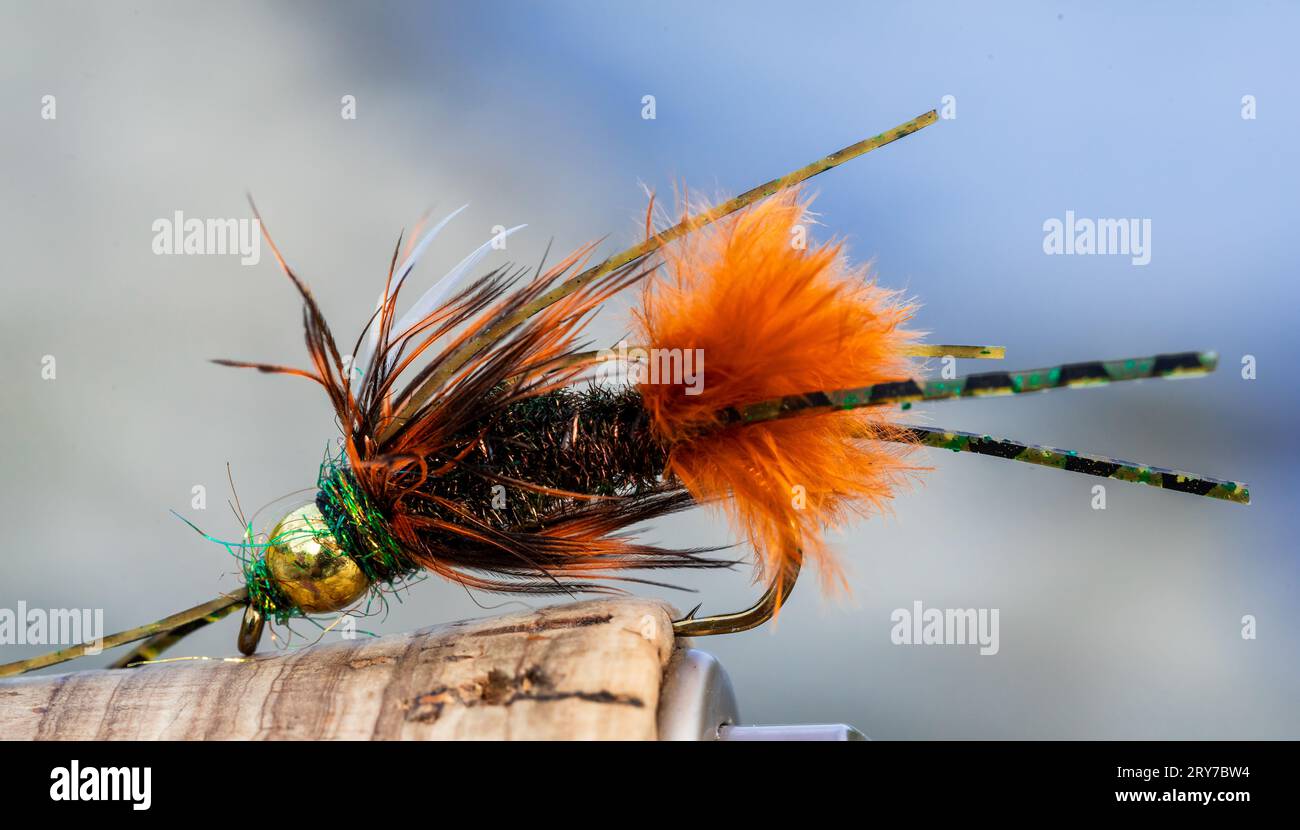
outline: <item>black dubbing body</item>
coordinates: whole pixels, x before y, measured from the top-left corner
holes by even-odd
[[[666,451],[654,437],[640,396],[634,388],[587,387],[565,388],[514,403],[497,416],[476,425],[483,436],[457,469],[435,484],[440,495],[452,497],[479,514],[512,526],[540,521],[568,497],[538,493],[511,483],[518,482],[560,491],[599,496],[631,495],[657,487],[666,462]],[[495,490],[491,478],[498,477],[503,490]]]
[[[569,549],[562,540],[540,538],[537,533],[589,521],[609,530],[681,510],[693,502],[678,482],[662,478],[668,452],[655,437],[636,388],[594,386],[565,388],[518,400],[473,422],[449,447],[445,457],[427,457],[425,476],[407,468],[414,490],[403,498],[406,515],[433,520],[419,532],[419,547],[449,565],[525,575],[535,570],[521,562],[558,561]],[[332,529],[373,578],[389,581],[419,570],[416,563],[399,554],[394,562],[371,558],[353,519],[329,498],[330,486],[323,486],[316,500]],[[703,566],[692,552],[663,551],[643,545],[628,550],[652,566]],[[346,468],[338,468],[333,476],[352,476]]]

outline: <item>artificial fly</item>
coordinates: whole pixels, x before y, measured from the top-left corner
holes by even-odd
[[[936,122],[933,111],[656,232],[649,211],[645,241],[586,270],[593,247],[582,248],[551,267],[495,269],[460,287],[491,246],[473,252],[399,317],[397,300],[416,262],[453,213],[404,250],[399,239],[374,314],[346,360],[308,287],[262,229],[278,263],[302,298],[309,369],[225,360],[216,363],[302,377],[322,386],[343,429],[340,449],[321,464],[314,500],[291,511],[259,543],[250,524],[239,550],[246,585],[234,592],[154,623],[103,638],[104,649],[146,639],[116,666],[148,662],[185,635],[242,607],[239,651],[255,652],[266,621],[337,612],[423,573],[488,592],[539,594],[618,590],[611,580],[663,584],[632,573],[661,569],[730,567],[705,549],[667,549],[643,543],[627,531],[634,525],[700,504],[717,506],[752,547],[766,591],[755,605],[738,613],[677,619],[678,636],[746,631],[772,618],[790,592],[805,560],[816,562],[825,583],[843,579],[823,532],[879,510],[917,469],[909,458],[922,446],[986,455],[1248,504],[1246,485],[1142,464],[898,421],[912,403],[1031,392],[1120,381],[1204,375],[1217,365],[1214,354],[1194,352],[923,381],[918,360],[927,357],[1002,358],[1000,347],[926,344],[907,327],[914,306],[849,264],[839,244],[799,244],[808,206],[798,183]],[[592,371],[612,353],[584,351],[578,340],[593,312],[615,294],[636,287],[642,292],[631,328],[650,365],[627,384],[593,382]],[[85,645],[1,666],[0,675],[21,673],[81,656]]]

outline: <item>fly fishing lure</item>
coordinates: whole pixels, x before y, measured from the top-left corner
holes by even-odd
[[[1200,375],[1215,369],[1215,355],[1195,352],[1063,365],[1022,372],[987,372],[949,380],[920,380],[918,357],[1001,358],[999,347],[924,344],[907,326],[914,306],[849,265],[840,244],[792,245],[809,203],[796,186],[812,176],[935,123],[933,111],[656,233],[648,210],[645,242],[582,271],[592,245],[546,269],[498,268],[458,288],[491,247],[479,248],[398,317],[397,301],[417,260],[451,216],[404,250],[399,238],[375,312],[346,360],[310,291],[266,235],[276,260],[302,298],[309,369],[227,360],[220,364],[304,377],[323,387],[343,432],[339,449],[320,466],[315,500],[288,513],[263,539],[248,524],[241,552],[244,588],[166,619],[104,638],[103,648],[146,639],[119,666],[150,660],[191,631],[243,607],[238,647],[253,654],[266,621],[344,611],[366,596],[427,572],[483,591],[533,594],[615,590],[610,581],[656,582],[630,574],[651,569],[730,567],[703,549],[673,550],[646,544],[627,532],[630,526],[699,504],[716,505],[754,549],[757,575],[768,584],[760,601],[742,612],[674,621],[678,635],[718,634],[753,628],[775,615],[808,558],[829,583],[842,578],[822,533],[880,508],[916,469],[908,457],[921,445],[986,455],[1243,503],[1250,501],[1245,485],[1157,467],[898,421],[912,403],[1032,392],[1129,380]],[[577,338],[602,302],[635,285],[642,293],[632,321],[638,344],[657,369],[624,386],[591,382],[591,371],[609,352],[582,351]],[[15,674],[81,656],[83,646],[0,667],[0,674]],[[703,383],[690,383],[682,370],[687,355],[700,355]]]

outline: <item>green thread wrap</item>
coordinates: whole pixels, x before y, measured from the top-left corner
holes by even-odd
[[[282,625],[292,618],[306,616],[286,596],[271,575],[265,557],[265,550],[290,535],[310,534],[323,540],[332,537],[343,551],[355,561],[369,580],[373,591],[380,592],[380,586],[393,587],[394,583],[411,575],[416,570],[403,558],[401,545],[387,529],[387,520],[368,500],[348,468],[343,452],[333,455],[327,454],[320,467],[317,483],[316,505],[325,519],[325,525],[307,530],[286,531],[260,544],[252,543],[252,527],[246,528],[247,538],[244,545],[223,544],[240,560],[250,603],[268,618]]]
[[[407,562],[401,545],[388,529],[388,519],[368,501],[341,455],[334,457],[327,457],[320,467],[316,503],[341,549],[354,560],[374,585],[388,585],[410,575],[415,569]]]
[[[289,601],[271,577],[264,556],[260,553],[244,558],[243,563],[243,572],[248,593],[248,603],[262,612],[265,617],[273,619],[279,624],[283,624],[292,617],[303,615],[301,611]]]

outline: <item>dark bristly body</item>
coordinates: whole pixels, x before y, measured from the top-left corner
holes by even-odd
[[[571,565],[591,541],[587,531],[601,528],[616,529],[688,508],[693,502],[685,488],[663,475],[667,451],[654,437],[636,389],[588,386],[557,389],[522,399],[470,423],[443,455],[425,458],[433,473],[404,472],[394,479],[397,486],[409,481],[410,489],[404,498],[409,519],[417,524],[420,544],[450,566],[514,578],[512,590],[541,594],[594,587],[536,577]],[[703,549],[672,550],[629,542],[610,552],[601,562],[607,567],[664,568],[719,567],[731,564],[701,556]],[[364,545],[346,513],[338,511],[329,494],[337,489],[327,481],[316,501],[335,532],[353,540],[347,547],[364,552]],[[407,577],[420,568],[400,555],[390,568],[374,562],[374,577],[385,582]],[[330,476],[354,477],[348,468],[335,468]]]

